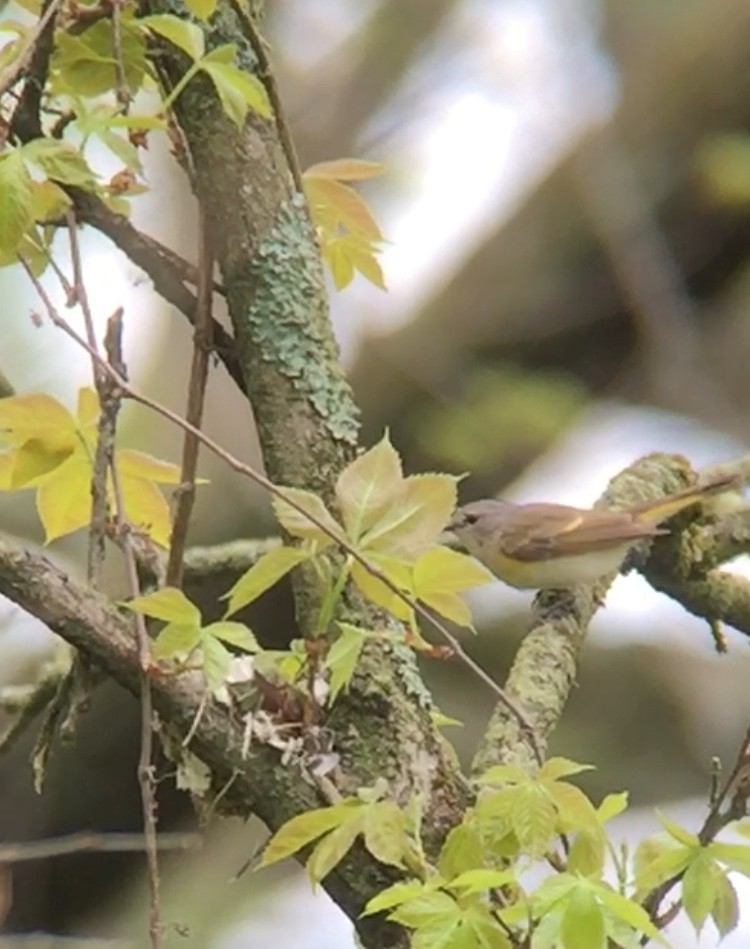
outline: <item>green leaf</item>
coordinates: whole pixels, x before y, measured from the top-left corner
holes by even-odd
[[[225,615],[231,615],[257,598],[275,584],[295,567],[310,557],[309,553],[303,550],[284,546],[269,549],[234,585],[224,597],[230,599]]]
[[[202,20],[207,20],[214,14],[218,0],[185,0],[187,8],[198,18]]]
[[[478,868],[465,871],[449,881],[448,886],[452,889],[461,889],[465,895],[483,892],[488,890],[507,886],[516,882],[516,877],[514,871],[509,869],[503,870]]]
[[[96,187],[96,178],[79,149],[63,141],[41,138],[29,142],[22,150],[25,157],[39,167],[48,177],[64,183],[90,189]]]
[[[606,941],[606,929],[604,915],[598,901],[588,887],[581,885],[572,890],[566,902],[561,924],[560,933],[564,949],[603,949]]]
[[[423,474],[407,477],[398,498],[361,539],[362,549],[402,557],[416,557],[435,545],[440,535],[445,528],[456,506],[457,496],[457,480],[454,476],[442,474]]]
[[[117,82],[115,44],[111,19],[102,19],[77,36],[61,30],[55,35],[55,48],[51,62],[51,90],[55,95],[60,94],[81,97],[94,97],[111,92]],[[144,31],[135,24],[133,10],[125,7],[120,20],[120,46],[127,87],[132,94],[141,87],[145,75],[150,72],[146,58],[146,45]]]
[[[716,902],[717,892],[716,882],[717,872],[716,865],[705,852],[699,852],[688,866],[682,878],[682,901],[687,914],[698,935]]]
[[[594,829],[579,830],[570,848],[567,863],[569,871],[587,877],[600,878],[603,872],[606,854],[606,838],[600,827]]]
[[[616,892],[604,883],[593,884],[596,894],[602,904],[616,919],[651,938],[664,942],[664,940],[656,926],[652,922],[642,906]]]
[[[169,659],[183,653],[189,654],[201,643],[201,628],[197,625],[183,625],[176,623],[169,623],[158,635],[153,645],[153,654],[156,659]]]
[[[478,780],[482,784],[504,784],[508,783],[515,784],[527,783],[530,779],[529,772],[519,765],[508,764],[494,765],[481,775]]]
[[[381,801],[366,808],[364,812],[364,840],[366,848],[376,859],[385,864],[398,867],[404,867],[404,855],[409,851],[409,842],[405,833],[406,820],[404,814],[394,801]]]
[[[354,810],[362,807],[361,803],[355,799],[350,800],[330,807],[319,808],[299,814],[288,821],[271,837],[265,848],[258,867],[268,866],[293,855],[316,839],[350,818]]]
[[[547,789],[559,812],[559,829],[563,832],[585,829],[595,832],[601,828],[596,810],[586,795],[577,787],[566,782],[558,781],[545,782]]]
[[[466,819],[462,823],[451,829],[444,843],[439,856],[438,869],[444,879],[452,881],[469,871],[482,868],[484,864],[484,856],[478,829],[474,822]]]
[[[337,480],[335,491],[338,505],[348,537],[355,542],[384,516],[392,505],[396,503],[403,489],[404,482],[400,457],[391,444],[387,432],[378,444],[359,456],[344,469]]]
[[[515,793],[511,815],[511,824],[523,850],[533,856],[541,856],[548,848],[556,827],[557,814],[552,800],[544,788],[532,784],[520,785],[513,789]]]
[[[542,766],[539,772],[539,778],[553,781],[586,771],[593,770],[594,766],[587,764],[582,764],[560,756],[549,758]]]
[[[442,918],[454,918],[458,909],[458,903],[449,895],[441,891],[434,891],[425,893],[415,899],[401,905],[390,917],[403,925],[418,929]]]
[[[224,621],[219,621],[204,627],[203,634],[217,638],[227,644],[235,646],[249,652],[257,652],[260,647],[254,635],[246,625],[238,622]]]
[[[203,32],[200,27],[195,24],[171,14],[155,14],[138,19],[139,24],[166,39],[184,52],[194,61],[199,60],[203,55],[205,48],[205,40]]]
[[[199,64],[201,69],[210,77],[213,82],[225,112],[240,129],[243,125],[249,108],[264,118],[272,118],[272,111],[265,88],[258,78],[229,63],[217,62],[204,59]]]
[[[672,821],[663,814],[657,810],[656,815],[658,819],[664,828],[671,837],[684,846],[694,848],[700,846],[698,836]]]
[[[681,846],[676,846],[670,842],[660,840],[656,838],[647,838],[638,843],[635,854],[634,863],[636,883],[639,890],[644,892],[654,888],[684,870],[692,858],[695,849]]]
[[[18,150],[11,150],[0,156],[0,251],[7,253],[15,253],[22,238],[33,222],[33,214],[34,194],[33,181]]]
[[[330,697],[329,704],[333,703],[341,690],[348,687],[353,675],[367,635],[366,631],[346,623],[339,623],[340,634],[331,646],[326,656],[325,663],[330,673]]]
[[[711,911],[711,915],[719,933],[722,938],[737,927],[739,920],[739,905],[736,891],[731,881],[725,873],[718,871],[716,878],[716,898]]]
[[[393,884],[370,899],[361,915],[365,916],[374,914],[411,901],[425,892],[425,884],[420,880],[414,879]]]
[[[713,842],[707,848],[707,852],[715,859],[725,864],[732,869],[746,876],[750,877],[750,846]]]
[[[618,816],[625,811],[628,805],[628,792],[624,791],[607,795],[603,800],[597,809],[597,813],[600,823],[605,823]]]
[[[351,572],[351,578],[364,596],[371,601],[405,622],[410,622],[413,610],[385,583],[358,562],[353,562]],[[408,594],[412,594],[412,571],[409,565],[397,559],[376,554],[368,553],[366,558],[369,564],[378,569],[394,583],[398,589]]]
[[[321,882],[338,864],[348,852],[362,830],[364,818],[363,809],[352,812],[349,818],[344,822],[339,824],[316,845],[305,866],[308,874],[313,883]]]
[[[488,583],[492,580],[492,574],[475,559],[444,547],[435,547],[421,555],[415,563],[413,572],[414,594],[418,599],[444,617],[459,625],[470,627],[472,623],[471,615],[468,605],[459,594],[463,590]]]
[[[201,626],[201,615],[199,610],[185,595],[180,589],[172,587],[165,587],[153,593],[135,598],[121,603],[122,606],[155,619],[186,625]]]
[[[201,643],[203,658],[203,670],[209,689],[214,693],[225,685],[232,659],[232,655],[220,641],[212,636],[206,635],[204,629]]]
[[[333,538],[281,498],[273,496],[272,505],[279,523],[292,536],[316,541],[321,549],[333,543]],[[279,486],[286,496],[304,510],[312,515],[327,528],[334,539],[343,536],[344,532],[326,508],[320,497],[310,492],[301,489]]]

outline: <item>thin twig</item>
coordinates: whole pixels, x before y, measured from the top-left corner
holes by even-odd
[[[107,397],[113,392],[110,380],[102,371],[98,357],[98,346],[93,317],[84,281],[82,259],[78,237],[78,224],[74,212],[68,208],[66,216],[74,283],[70,289],[73,302],[79,305],[83,316],[86,335],[91,349],[97,354],[97,358],[92,357],[92,372],[101,406],[91,484],[92,508],[87,559],[87,581],[94,589],[98,589],[105,556],[105,535],[107,516],[107,472],[113,456],[119,400]]]
[[[419,602],[407,594],[382,571],[359,552],[342,536],[332,530],[261,473],[239,460],[211,438],[171,410],[132,388],[129,382],[102,360],[102,366],[122,391],[122,395],[145,406],[194,436],[232,468],[286,503],[333,540],[369,573],[381,582],[420,617],[434,627],[450,646],[454,654],[495,694],[499,701],[517,721],[522,731],[527,737],[535,758],[540,765],[543,761],[543,755],[533,726],[521,708],[463,648],[457,638]],[[40,282],[26,262],[20,258],[53,323],[81,346],[93,355],[86,342],[59,314]]]
[[[83,852],[140,852],[146,850],[147,841],[143,834],[120,833],[78,832],[42,840],[0,844],[0,864],[25,862],[51,858]],[[158,850],[165,851],[196,849],[202,847],[202,836],[193,833],[167,832],[160,835],[158,841]]]
[[[304,193],[303,178],[291,131],[287,122],[263,38],[258,31],[252,17],[246,11],[239,0],[230,0],[235,13],[242,23],[246,37],[258,61],[258,75],[266,90],[273,112],[278,135],[296,188],[300,193]]]
[[[746,730],[731,771],[718,792],[712,783],[709,811],[697,836],[701,846],[705,847],[714,840],[722,829],[742,815],[737,813],[733,802],[723,814],[721,809],[750,761],[750,724]],[[658,928],[662,929],[674,918],[673,907],[664,914],[659,914],[659,907],[674,886],[683,879],[684,871],[671,877],[649,892],[642,902],[643,908],[648,912],[651,919]],[[640,945],[646,945],[649,937],[643,937]],[[714,765],[713,772],[717,771]]]
[[[132,99],[128,85],[124,65],[122,43],[121,14],[121,0],[112,0],[112,11],[111,15],[112,29],[112,40],[115,65],[115,74],[116,80],[115,93],[117,101],[122,108],[123,114],[127,114]]]
[[[153,700],[149,672],[151,652],[150,640],[144,615],[137,613],[135,618],[140,674],[140,705],[141,717],[140,752],[137,773],[141,794],[149,889],[149,933],[152,949],[161,949],[163,933],[160,914],[156,787],[153,766],[154,740]],[[115,457],[110,459],[110,472],[113,490],[118,539],[123,553],[128,584],[133,598],[141,594],[136,555],[132,542],[131,527],[126,518],[122,489]],[[109,399],[119,403],[125,391],[118,379],[126,379],[120,344],[120,332],[114,328],[108,335],[109,345],[106,362],[97,356],[102,368],[111,369],[107,383],[110,390]],[[120,325],[122,321],[115,316],[110,322]]]
[[[201,428],[209,366],[209,358],[212,342],[212,279],[214,264],[214,255],[206,216],[201,205],[199,227],[200,241],[198,283],[192,358],[185,418],[197,429]],[[197,468],[200,442],[192,433],[186,432],[184,437],[180,484],[176,509],[171,536],[166,578],[167,585],[180,587],[182,583],[184,553],[195,499]]]

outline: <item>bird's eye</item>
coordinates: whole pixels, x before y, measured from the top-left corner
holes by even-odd
[[[466,513],[463,518],[465,525],[473,525],[477,523],[478,519],[478,515]]]

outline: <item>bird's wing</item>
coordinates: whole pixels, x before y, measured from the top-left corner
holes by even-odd
[[[629,513],[603,510],[585,511],[572,507],[554,504],[535,503],[519,506],[507,520],[504,526],[502,547],[505,554],[521,561],[532,561],[588,553],[613,547],[619,542],[633,541],[669,532],[651,525],[637,522]]]

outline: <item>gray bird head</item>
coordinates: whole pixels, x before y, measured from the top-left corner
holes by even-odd
[[[485,541],[492,534],[515,509],[515,505],[510,502],[493,499],[483,499],[468,504],[457,509],[448,525],[447,529],[457,537],[470,553],[484,546]]]

